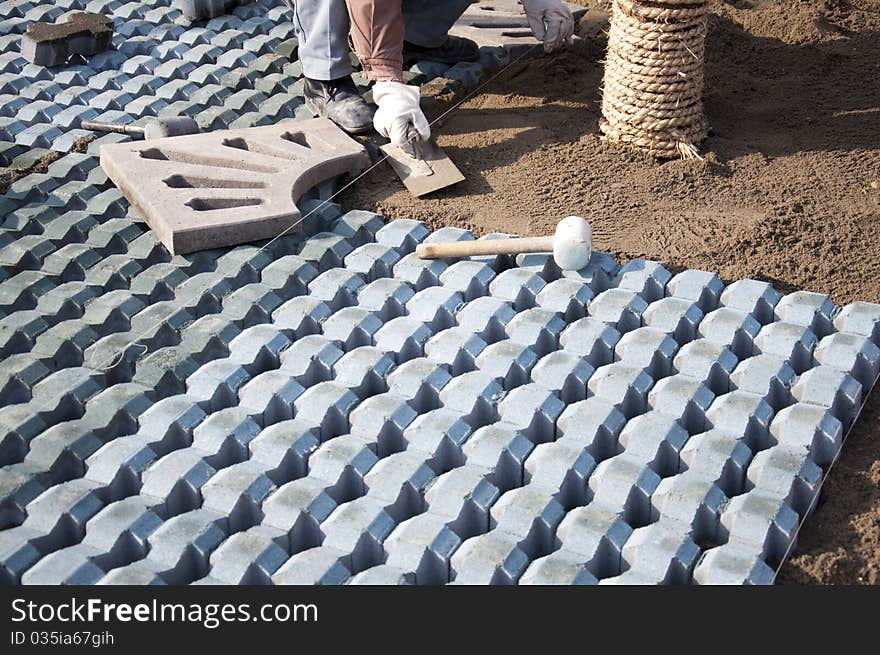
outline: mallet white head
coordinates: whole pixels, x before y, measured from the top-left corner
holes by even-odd
[[[562,270],[579,270],[585,267],[589,261],[592,252],[591,227],[585,219],[575,216],[568,216],[559,222],[555,232],[553,244],[553,255],[556,263]]]

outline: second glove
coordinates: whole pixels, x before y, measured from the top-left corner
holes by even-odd
[[[545,52],[551,52],[559,48],[573,36],[574,30],[574,21],[571,11],[561,0],[521,0],[525,12],[530,26],[536,38],[543,41]]]
[[[422,140],[427,141],[431,134],[430,127],[420,107],[420,92],[417,86],[388,81],[379,81],[373,87],[373,99],[379,107],[374,116],[374,127],[379,134],[390,139],[393,144],[407,151],[411,150],[410,142],[415,132]]]

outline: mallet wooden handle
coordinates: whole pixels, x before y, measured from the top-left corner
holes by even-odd
[[[424,259],[457,258],[482,255],[515,254],[546,252],[552,252],[554,247],[554,237],[549,235],[544,237],[536,237],[505,239],[490,239],[424,244],[419,244],[416,249],[417,256]]]

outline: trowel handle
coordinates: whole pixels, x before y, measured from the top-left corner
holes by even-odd
[[[554,236],[519,238],[511,239],[490,239],[424,244],[419,244],[416,249],[417,256],[424,259],[456,258],[483,255],[515,254],[545,252],[553,252]]]

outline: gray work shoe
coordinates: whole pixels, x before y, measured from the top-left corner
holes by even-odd
[[[304,78],[304,93],[306,107],[318,116],[328,118],[348,133],[355,134],[365,133],[371,130],[373,126],[373,110],[360,95],[356,86],[349,75],[335,80],[327,81],[313,80],[308,78]]]
[[[462,62],[475,62],[479,60],[479,48],[475,42],[467,38],[452,36],[447,36],[446,42],[436,47],[423,47],[404,41],[403,54],[404,63],[409,65],[419,61],[427,61],[451,64]]]

